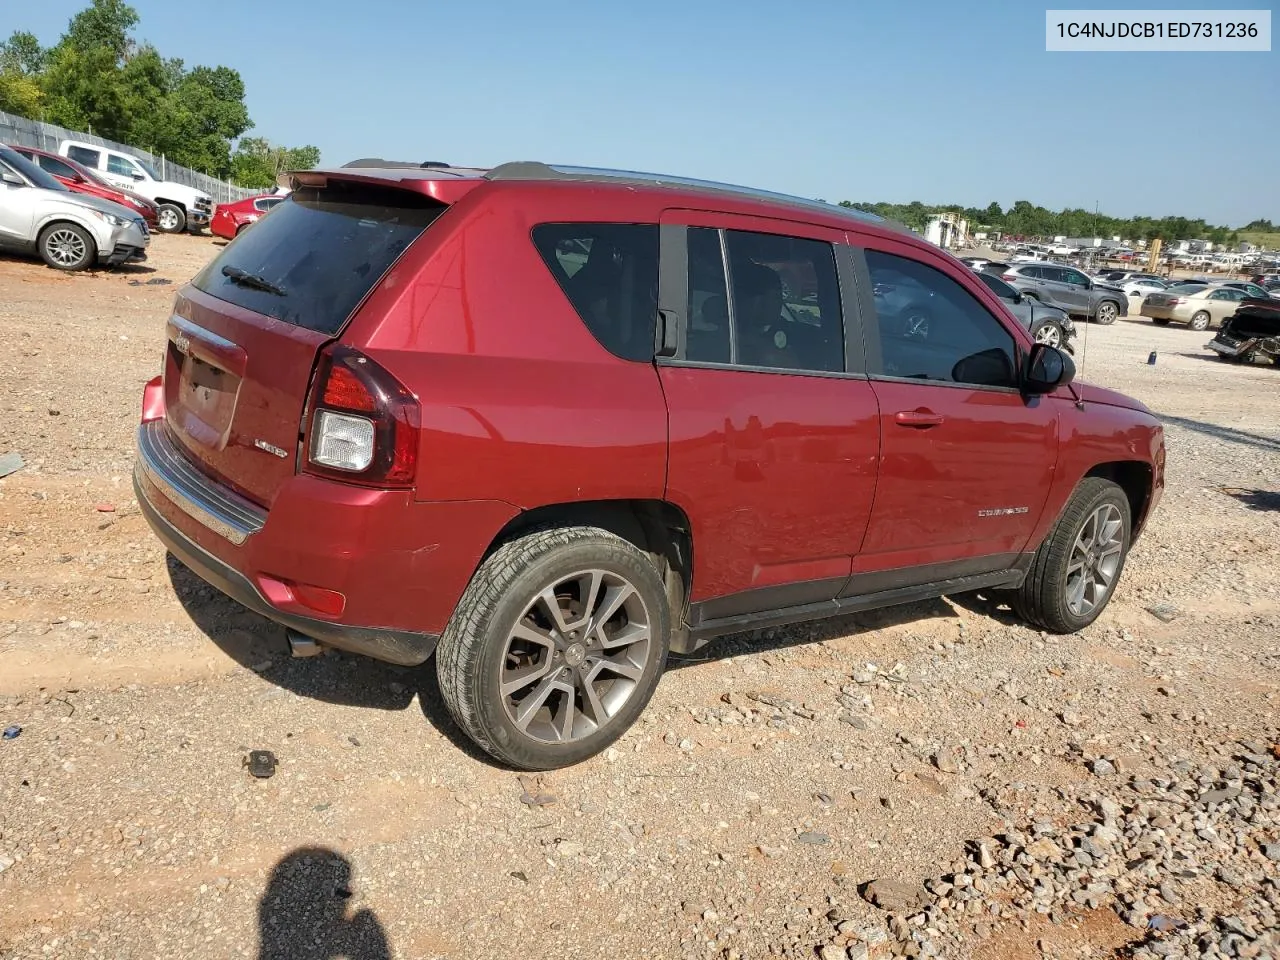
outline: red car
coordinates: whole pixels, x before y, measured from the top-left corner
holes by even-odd
[[[147,198],[109,183],[87,168],[75,161],[51,152],[23,146],[13,146],[13,150],[35,163],[66,186],[72,191],[109,200],[135,210],[142,216],[152,230],[158,229],[158,206]]]
[[[231,240],[285,198],[277,195],[261,195],[230,203],[217,205],[210,226],[211,234]]]
[[[1165,450],[1160,422],[1138,400],[1074,380],[1070,357],[1035,340],[982,282],[951,255],[875,217],[827,204],[676,178],[519,163],[483,170],[363,160],[342,168],[293,174],[293,198],[227,247],[175,297],[161,374],[144,387],[134,480],[139,505],[155,533],[186,566],[233,598],[284,625],[295,655],[330,646],[406,665],[435,656],[442,695],[461,729],[502,762],[520,768],[560,767],[598,753],[639,717],[672,651],[687,654],[715,636],[972,590],[994,591],[1034,625],[1066,634],[1091,624],[1111,599],[1129,551],[1164,491]]]

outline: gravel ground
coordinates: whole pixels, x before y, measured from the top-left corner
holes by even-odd
[[[217,250],[208,238],[158,236],[146,267],[67,278],[34,263],[0,260],[0,453],[19,452],[27,466],[0,482],[0,725],[23,728],[0,747],[0,957],[766,957],[944,956],[974,958],[1276,956],[1280,654],[1278,369],[1216,363],[1202,347],[1209,336],[1134,320],[1081,328],[1081,376],[1141,397],[1167,422],[1169,488],[1109,610],[1092,628],[1065,638],[1038,634],[980,598],[962,597],[724,639],[671,667],[641,723],[605,755],[572,769],[523,779],[478,757],[444,715],[431,669],[405,670],[339,655],[291,661],[280,629],[211,591],[167,558],[131,502],[132,439],[142,384],[158,370],[163,322],[174,290]],[[255,780],[241,766],[249,749],[271,749],[280,760],[274,778]]]

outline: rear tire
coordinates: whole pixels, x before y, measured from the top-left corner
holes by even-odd
[[[1189,322],[1189,328],[1194,331],[1205,331],[1209,326],[1211,317],[1207,311],[1197,311],[1191,318]]]
[[[502,545],[483,562],[467,587],[444,632],[435,657],[442,696],[453,718],[476,744],[505,765],[528,770],[552,769],[578,763],[608,747],[634,723],[649,701],[665,666],[670,640],[670,614],[664,582],[651,557],[623,538],[596,527],[568,527],[530,532]]]
[[[1089,477],[1080,482],[1056,524],[1037,551],[1023,585],[1005,596],[1017,614],[1029,622],[1054,633],[1069,634],[1090,625],[1108,605],[1120,578],[1130,544],[1132,522],[1128,498],[1122,488],[1108,479]]]
[[[161,203],[158,209],[158,229],[164,233],[176,234],[183,232],[187,224],[186,212],[179,206],[171,203]]]
[[[1103,301],[1098,306],[1095,313],[1095,318],[1100,325],[1109,325],[1114,324],[1119,314],[1119,306],[1113,301]]]
[[[97,256],[96,244],[90,233],[82,227],[74,223],[62,222],[48,225],[40,233],[37,244],[39,254],[48,267],[58,270],[72,272],[85,270],[96,262]]]

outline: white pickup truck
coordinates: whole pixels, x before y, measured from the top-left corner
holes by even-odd
[[[187,228],[196,233],[209,224],[212,214],[212,199],[203,192],[192,187],[164,180],[146,163],[138,157],[94,144],[65,140],[59,144],[58,153],[93,170],[105,179],[147,197],[157,204],[159,230],[168,233],[178,233]]]

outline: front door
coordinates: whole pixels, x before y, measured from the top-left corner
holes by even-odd
[[[8,247],[25,246],[30,244],[35,208],[40,193],[33,187],[0,181],[0,242]],[[0,171],[17,177],[17,174],[0,161]]]
[[[1024,397],[1017,388],[1019,363],[1025,343],[999,317],[980,285],[909,247],[878,239],[867,241],[866,264],[873,287],[888,283],[916,291],[905,308],[877,296],[866,321],[868,371],[880,408],[882,447],[880,479],[869,527],[847,591],[849,595],[1007,569],[1022,552],[1036,546],[1028,542],[1044,506],[1057,459],[1058,431],[1057,401],[1049,397]]]
[[[666,322],[678,322],[683,334],[677,355],[659,360],[659,373],[669,412],[668,498],[692,517],[694,550],[690,621],[694,624],[832,600],[849,578],[852,558],[865,533],[875,489],[880,427],[875,396],[861,366],[861,351],[847,358],[842,304],[853,300],[851,274],[837,265],[836,244],[844,235],[800,224],[685,210],[664,217],[661,301]]]

